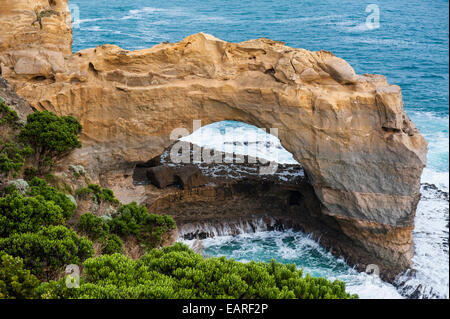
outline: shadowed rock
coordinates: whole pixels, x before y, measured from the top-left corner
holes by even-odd
[[[156,166],[158,167],[154,167],[148,168],[146,174],[151,183],[160,188],[164,188],[170,185],[173,185],[175,181],[174,171],[172,168],[168,167],[160,166]]]
[[[199,168],[194,165],[187,165],[176,170],[175,177],[175,182],[179,185],[184,189],[190,189],[201,186],[206,185],[207,181],[202,172]]]

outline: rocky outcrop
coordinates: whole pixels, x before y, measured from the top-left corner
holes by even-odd
[[[287,47],[282,43],[263,38],[239,43],[229,43],[203,33],[190,36],[177,43],[164,43],[145,50],[128,51],[112,45],[105,45],[70,54],[70,25],[66,23],[68,0],[34,1],[4,0],[0,6],[0,61],[2,74],[34,108],[78,117],[83,125],[83,148],[74,154],[73,159],[84,165],[91,174],[124,168],[158,155],[171,143],[170,134],[174,128],[192,128],[192,120],[202,120],[202,125],[223,120],[237,120],[263,128],[277,128],[282,145],[301,163],[319,201],[323,218],[332,220],[342,234],[352,239],[353,247],[341,252],[347,256],[355,255],[353,250],[364,251],[370,258],[358,264],[372,263],[380,265],[381,271],[392,275],[409,267],[412,254],[412,231],[416,206],[420,197],[419,180],[426,161],[427,143],[404,112],[400,87],[389,84],[382,75],[358,75],[347,62],[326,51],[313,52]],[[41,16],[35,12],[49,12]],[[40,23],[32,23],[40,17]]]
[[[0,97],[8,106],[16,111],[19,117],[22,121],[26,120],[27,115],[31,114],[33,111],[29,104],[13,90],[9,84],[5,79],[0,76]]]

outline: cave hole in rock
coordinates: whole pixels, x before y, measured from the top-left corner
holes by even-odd
[[[302,167],[282,145],[277,137],[268,133],[264,130],[245,123],[234,121],[221,121],[201,127],[190,135],[182,137],[167,148],[160,155],[145,162],[137,164],[133,176],[134,184],[153,185],[151,189],[159,194],[157,199],[147,205],[151,212],[170,214],[176,221],[182,238],[202,238],[220,235],[233,235],[244,232],[252,232],[263,230],[281,229],[295,224],[293,220],[301,218],[302,213],[318,207],[314,192]],[[262,173],[261,169],[270,165],[277,167],[272,173]],[[178,162],[185,151],[189,155],[182,158],[187,161]]]

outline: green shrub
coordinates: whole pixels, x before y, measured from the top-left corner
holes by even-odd
[[[87,187],[83,187],[85,188],[80,188],[75,191],[75,194],[80,197],[84,198],[88,195],[91,194],[91,189]]]
[[[114,234],[110,234],[105,236],[101,239],[102,247],[102,254],[108,254],[108,255],[116,253],[122,253],[123,249],[123,243],[121,239],[116,235]]]
[[[35,232],[39,230],[41,226],[45,226],[63,224],[65,221],[65,217],[63,209],[52,201],[47,201],[43,196],[39,195],[35,197],[25,197],[20,195],[17,191],[0,198],[0,237],[7,237],[15,233]]]
[[[23,262],[21,258],[8,255],[0,252],[0,299],[15,299],[34,298],[34,290],[40,283],[38,279],[28,270],[23,268]]]
[[[98,195],[99,197],[102,201],[106,201],[112,203],[118,203],[120,202],[116,199],[112,190],[107,188],[103,188],[100,194]]]
[[[78,224],[79,229],[87,233],[91,238],[96,239],[107,236],[109,233],[109,225],[101,218],[91,213],[86,213],[81,215],[79,219]]]
[[[50,226],[41,229],[35,233],[17,233],[5,238],[0,238],[0,250],[10,255],[21,257],[26,268],[31,270],[32,274],[39,275],[48,272],[61,270],[62,267],[69,264],[79,264],[87,258],[92,257],[94,252],[92,242],[83,237],[79,237],[75,232],[63,226]]]
[[[0,96],[0,116],[1,114],[0,121],[0,125],[7,123],[10,124],[17,125],[19,120],[19,118],[16,111],[7,106],[2,98]]]
[[[118,216],[114,218],[110,221],[111,230],[116,233],[122,235],[131,235],[140,236],[141,228],[145,221],[148,215],[149,215],[145,206],[140,206],[133,202],[126,205],[121,206],[118,210]]]
[[[115,197],[113,191],[107,188],[102,188],[98,185],[94,184],[89,184],[88,187],[81,188],[77,190],[76,191],[76,195],[80,197],[85,198],[89,195],[92,194],[92,199],[98,203],[99,204],[103,201],[112,203],[113,204],[118,204],[119,202]]]
[[[148,213],[146,207],[137,205],[138,204],[134,202],[129,204],[121,206],[118,210],[119,215],[110,221],[110,225],[111,231],[120,235],[133,235],[137,237],[139,241],[150,247],[154,247],[160,244],[162,235],[175,228],[175,221],[169,216],[157,215]]]
[[[30,156],[34,151],[28,146],[24,146],[20,144],[1,142],[0,140],[0,171],[7,175],[11,171],[19,172],[23,166],[25,162],[26,157]]]
[[[24,178],[26,181],[30,181],[32,179],[37,176],[38,172],[38,170],[34,167],[28,167],[24,169]]]
[[[36,153],[39,167],[44,167],[49,165],[53,159],[59,158],[67,154],[75,148],[81,147],[81,143],[78,138],[78,134],[81,132],[82,126],[76,119],[70,116],[64,116],[60,117],[47,111],[35,112],[27,116],[27,122],[19,134],[19,138],[33,147]]]
[[[176,228],[175,222],[170,216],[166,215],[149,214],[141,228],[141,232],[139,238],[141,241],[152,247],[156,247],[161,244],[164,234]]]
[[[52,201],[63,209],[64,217],[67,219],[71,217],[76,210],[76,205],[62,192],[53,187],[49,186],[44,180],[35,177],[29,181],[29,187],[27,194],[30,196],[35,196],[39,195],[43,196],[46,201]]]
[[[139,299],[148,298],[181,298],[185,299],[200,298],[262,298],[266,299],[283,298],[299,298],[303,299],[316,298],[320,299],[327,298],[357,298],[357,296],[348,294],[345,290],[345,283],[338,281],[331,282],[323,278],[315,278],[305,275],[293,265],[284,265],[273,261],[269,263],[242,263],[222,257],[218,258],[205,258],[189,249],[184,245],[178,243],[171,247],[153,250],[136,261],[120,254],[106,255],[86,260],[83,265],[85,275],[82,279],[80,289],[65,289],[61,282],[51,282],[40,289],[40,295],[49,298],[135,298]]]

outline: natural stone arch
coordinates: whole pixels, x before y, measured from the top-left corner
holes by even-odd
[[[190,127],[193,120],[201,120],[205,124],[225,120],[237,120],[260,127],[276,127],[283,146],[304,166],[322,206],[322,213],[335,221],[343,233],[354,240],[354,246],[343,252],[361,266],[370,263],[379,263],[382,272],[392,276],[409,266],[412,253],[412,231],[416,206],[420,196],[419,189],[420,176],[426,161],[426,142],[404,112],[400,88],[390,84],[380,75],[357,75],[348,63],[326,51],[313,52],[287,47],[282,43],[262,38],[239,43],[229,43],[203,33],[190,36],[178,43],[161,44],[148,49],[131,52],[112,45],[105,45],[71,54],[68,41],[58,41],[60,37],[71,37],[70,29],[66,24],[68,12],[66,0],[60,1],[54,9],[62,13],[43,19],[43,30],[32,28],[34,4],[27,0],[11,1],[2,4],[0,27],[0,58],[2,74],[33,107],[39,110],[46,109],[61,114],[69,114],[79,118],[84,128],[82,139],[85,146],[73,155],[73,159],[87,166],[94,175],[105,169],[116,169],[127,163],[145,160],[158,154],[171,143],[168,137],[175,127]],[[40,0],[44,6],[49,1]]]

